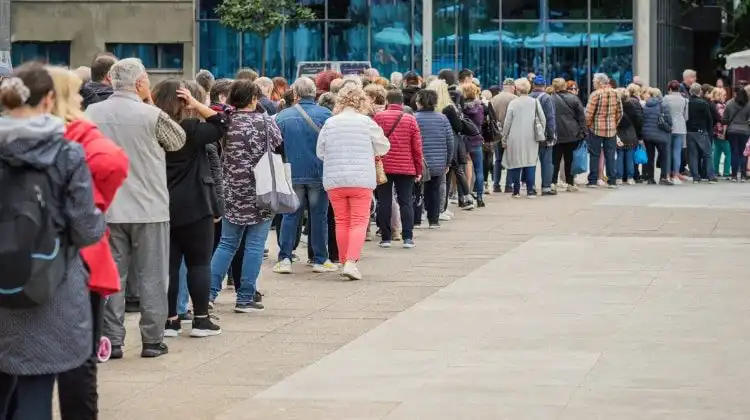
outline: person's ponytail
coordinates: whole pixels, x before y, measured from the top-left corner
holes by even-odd
[[[9,110],[20,108],[28,98],[28,90],[21,79],[14,77],[9,77],[0,82],[0,104],[4,109]]]

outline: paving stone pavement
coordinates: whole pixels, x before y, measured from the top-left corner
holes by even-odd
[[[231,314],[233,293],[225,290],[217,306],[224,334],[206,339],[170,338],[170,355],[153,360],[140,359],[136,316],[129,316],[125,359],[100,365],[101,419],[139,419],[411,420],[426,419],[643,420],[750,419],[750,358],[748,286],[744,258],[750,254],[750,186],[726,183],[680,187],[632,186],[613,191],[591,190],[529,200],[494,194],[487,197],[488,207],[461,214],[438,231],[416,230],[417,248],[381,250],[369,242],[360,266],[366,280],[347,283],[334,274],[315,275],[303,264],[296,264],[294,276],[272,274],[270,261],[264,265],[260,283],[268,310],[258,314]]]

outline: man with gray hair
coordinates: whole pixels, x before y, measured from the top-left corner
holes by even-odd
[[[403,80],[403,74],[399,72],[392,72],[390,78],[390,83],[397,88],[400,89],[402,88]]]
[[[167,353],[169,348],[162,342],[167,315],[167,299],[169,248],[169,195],[166,178],[165,152],[177,151],[184,146],[186,139],[184,130],[164,112],[152,104],[149,76],[138,58],[128,58],[116,62],[110,69],[109,75],[114,92],[107,100],[91,105],[86,112],[87,117],[109,138],[125,151],[130,161],[129,174],[116,196],[107,214],[110,231],[110,242],[121,279],[122,291],[108,298],[104,315],[103,333],[112,343],[112,358],[122,358],[125,335],[124,321],[125,305],[124,291],[128,282],[137,282],[140,299],[142,352],[140,357],[157,357]]]
[[[376,80],[380,77],[380,75],[378,70],[374,68],[368,68],[363,71],[363,74],[364,78],[372,82]]]
[[[207,97],[209,94],[215,82],[215,77],[210,71],[205,69],[201,69],[195,76],[195,81],[202,87],[205,92]],[[206,98],[203,98],[207,100],[204,102],[208,102],[207,98]],[[207,103],[208,106],[211,103]]]
[[[260,88],[261,94],[258,101],[263,108],[269,116],[274,116],[277,112],[278,104],[273,101],[269,98],[273,90],[274,86],[272,79],[265,77],[261,77],[255,80],[255,84]]]
[[[689,99],[691,95],[689,91],[691,87],[697,80],[697,74],[695,70],[689,69],[683,70],[682,79],[679,91],[682,96]]]
[[[594,91],[590,96],[586,109],[586,123],[591,133],[588,144],[590,156],[590,166],[587,187],[597,189],[599,173],[599,160],[602,149],[604,150],[606,172],[610,189],[616,189],[616,164],[615,157],[617,142],[616,138],[618,125],[623,115],[622,101],[617,93],[609,84],[609,77],[603,73],[596,73],[593,78]]]
[[[307,78],[298,78],[291,87],[299,100],[297,104],[280,112],[275,119],[282,135],[285,155],[291,165],[293,187],[299,198],[300,205],[297,211],[291,214],[284,214],[279,235],[280,247],[278,262],[274,267],[274,272],[284,274],[292,274],[292,253],[299,224],[305,209],[308,210],[310,225],[309,241],[313,255],[313,271],[319,273],[336,271],[338,267],[329,260],[328,249],[328,220],[329,200],[322,183],[323,163],[317,156],[316,151],[319,132],[332,113],[326,108],[317,105],[315,101],[316,89],[315,83]]]
[[[690,172],[694,183],[698,183],[700,181],[714,183],[718,182],[715,176],[712,160],[712,150],[711,137],[715,121],[709,102],[702,97],[702,86],[697,83],[693,83],[689,88],[690,97],[688,103],[688,112],[689,118],[686,122],[687,136],[687,146]]]

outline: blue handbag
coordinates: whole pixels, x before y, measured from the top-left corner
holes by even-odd
[[[574,150],[573,155],[571,167],[571,175],[575,176],[589,171],[589,155],[587,143],[585,140],[581,141],[577,148]]]
[[[648,163],[648,157],[647,152],[645,148],[642,144],[639,144],[636,148],[633,155],[633,160],[635,165],[644,165]]]

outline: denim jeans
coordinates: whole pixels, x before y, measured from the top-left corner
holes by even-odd
[[[736,177],[739,173],[744,179],[746,176],[747,158],[743,155],[748,136],[743,134],[729,133],[727,137],[730,144],[730,148],[732,156],[731,160],[732,176]]]
[[[604,150],[606,173],[609,185],[616,185],[616,162],[615,158],[616,148],[616,137],[603,137],[591,134],[588,142],[590,165],[590,171],[588,177],[588,185],[596,185],[599,178],[599,161],[602,149]]]
[[[239,246],[244,233],[245,235],[245,249],[241,276],[241,285],[237,293],[237,304],[252,303],[257,287],[257,281],[263,259],[265,243],[269,233],[271,223],[271,219],[252,225],[237,225],[223,219],[221,240],[213,256],[211,263],[211,269],[212,277],[211,281],[210,300],[214,301],[222,289],[223,279],[229,268],[233,258]]]
[[[187,269],[183,258],[179,273],[179,288],[177,304],[177,314],[182,315],[187,314],[189,302],[189,294],[187,284]]]
[[[710,179],[714,178],[714,173],[712,161],[712,147],[710,138],[708,133],[702,132],[689,132],[687,136],[688,155],[690,172],[694,180],[706,179]],[[706,172],[702,178],[699,168],[705,168]]]
[[[541,177],[542,178],[541,182],[543,190],[551,188],[554,170],[553,159],[553,147],[547,147],[545,143],[539,145],[539,157]],[[526,182],[529,183],[527,174]],[[531,181],[532,186],[535,184]]]
[[[616,179],[628,180],[634,178],[634,162],[633,158],[635,149],[633,148],[618,148],[616,158],[617,168]]]
[[[504,150],[501,143],[497,143],[494,147],[494,154],[493,177],[493,187],[498,187],[501,185],[502,169],[502,161],[505,148]]]
[[[669,170],[670,174],[679,174],[682,158],[683,145],[685,142],[686,134],[678,134],[672,133],[670,138],[671,156],[671,164]]]
[[[535,178],[536,166],[530,166],[528,167],[509,169],[507,176],[508,181],[512,184],[513,194],[516,195],[520,193],[520,190],[522,179],[525,179],[527,191],[527,194],[531,195],[535,193],[534,189],[535,185]]]
[[[470,146],[469,153],[471,157],[474,176],[474,189],[476,196],[478,200],[483,200],[484,182],[483,157],[482,144],[475,146]]]
[[[294,189],[300,201],[300,205],[296,212],[289,214],[284,214],[281,225],[281,241],[278,260],[291,259],[296,239],[297,230],[305,209],[309,207],[308,216],[310,220],[310,231],[308,239],[313,251],[313,263],[322,265],[328,258],[328,215],[329,201],[328,196],[320,183],[314,184],[300,184],[294,185]]]

